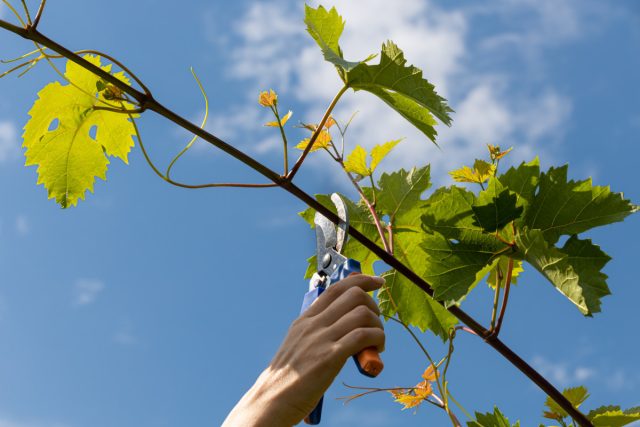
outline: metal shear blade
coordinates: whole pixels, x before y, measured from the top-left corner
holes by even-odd
[[[337,193],[333,193],[330,198],[336,207],[338,217],[340,218],[340,222],[337,227],[333,222],[320,213],[316,212],[314,219],[316,229],[317,245],[317,260],[318,272],[329,276],[347,259],[341,253],[346,243],[348,236],[347,231],[349,224],[348,211],[346,205],[342,199]]]

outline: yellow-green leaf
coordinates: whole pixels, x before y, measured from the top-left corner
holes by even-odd
[[[344,162],[344,167],[347,172],[354,173],[363,176],[367,176],[371,175],[372,171],[367,167],[366,160],[367,153],[365,149],[359,145],[357,145]]]
[[[23,145],[25,149],[26,165],[37,165],[38,184],[43,184],[48,192],[49,198],[54,198],[63,208],[76,205],[79,199],[84,199],[86,190],[93,191],[95,177],[106,179],[108,156],[119,157],[123,162],[128,163],[128,154],[134,143],[132,137],[135,131],[128,115],[93,109],[97,105],[113,108],[121,108],[132,109],[132,105],[124,101],[107,99],[104,92],[98,89],[100,78],[75,63],[68,61],[64,78],[73,83],[63,85],[58,82],[50,83],[38,93],[38,98],[29,113],[31,117],[24,128]],[[110,71],[111,65],[101,66],[100,56],[86,55],[85,59],[106,71]],[[128,79],[121,73],[115,73],[116,78],[128,83]],[[95,127],[95,137],[91,136]]]
[[[280,119],[280,123],[277,121],[266,122],[265,126],[274,127],[282,126],[283,128],[292,115],[292,111],[290,109],[289,111],[285,116]]]
[[[449,173],[455,181],[459,182],[476,183],[481,184],[485,182],[495,175],[496,167],[495,165],[482,160],[476,160],[473,169],[467,166],[457,170],[452,171]]]
[[[319,134],[317,138],[314,142],[313,146],[309,152],[313,152],[324,148],[328,148],[332,140],[330,134],[326,130],[322,130]],[[302,150],[305,150],[310,142],[310,138],[304,138],[301,142],[297,144],[295,148]]]
[[[378,165],[390,152],[398,143],[402,141],[402,138],[397,140],[393,140],[382,144],[377,145],[372,149],[371,154],[371,164],[370,168],[372,173],[374,172]]]

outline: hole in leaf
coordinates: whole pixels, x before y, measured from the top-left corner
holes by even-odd
[[[450,242],[454,244],[458,244],[460,243],[459,240],[455,239],[449,239]]]
[[[58,128],[59,124],[59,120],[56,118],[49,124],[48,131],[54,131]]]
[[[89,130],[89,136],[93,139],[95,140],[96,139],[97,131],[97,126],[93,125]]]

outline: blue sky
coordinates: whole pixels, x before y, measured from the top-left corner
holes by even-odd
[[[136,148],[127,167],[114,159],[105,182],[77,208],[61,211],[36,184],[35,168],[24,168],[19,135],[37,91],[56,76],[43,64],[24,77],[0,80],[0,379],[0,427],[34,427],[219,425],[235,402],[269,361],[297,312],[306,284],[302,278],[315,235],[296,214],[305,207],[280,190],[183,190],[168,186],[153,175]],[[539,154],[544,167],[569,162],[572,178],[590,177],[638,203],[640,194],[635,173],[640,152],[640,5],[634,1],[509,0],[456,2],[407,0],[392,2],[372,0],[333,2],[348,21],[342,45],[347,57],[358,58],[377,51],[382,41],[392,38],[449,100],[456,112],[452,129],[441,129],[440,152],[378,101],[364,94],[348,94],[335,115],[344,120],[358,110],[348,143],[369,146],[403,136],[406,140],[384,165],[388,170],[431,162],[437,184],[450,184],[446,172],[484,154],[486,142],[515,147],[510,161],[519,162]],[[131,66],[163,103],[197,122],[203,115],[203,102],[188,68],[193,65],[210,95],[211,113],[208,129],[275,168],[282,167],[276,135],[261,125],[269,118],[255,101],[259,89],[275,88],[283,108],[294,110],[293,120],[316,121],[340,84],[304,30],[300,1],[182,2],[178,5],[150,0],[111,2],[51,0],[43,19],[41,31],[71,48],[104,50]],[[640,225],[636,217],[588,235],[614,258],[606,268],[613,295],[604,299],[603,312],[587,320],[539,276],[527,271],[513,293],[501,338],[560,387],[587,384],[592,394],[587,409],[603,404],[640,405],[640,383],[637,304],[640,294],[635,273]],[[372,381],[359,376],[349,364],[326,395],[326,426],[447,425],[444,417],[430,408],[401,412],[386,394],[362,399],[345,406],[332,398],[350,393],[340,384],[383,386],[414,385],[426,364],[406,333],[389,324],[385,374]],[[470,336],[459,337],[450,378],[456,397],[470,410],[488,411],[496,404],[510,417],[530,426],[539,421],[544,395],[486,345]],[[257,180],[244,166],[200,143],[174,171],[182,180]],[[158,162],[166,161],[189,139],[187,134],[149,113],[140,122],[144,139]],[[351,190],[327,157],[312,158],[299,176],[299,184],[310,193]],[[479,288],[464,308],[486,323],[490,313],[490,293]],[[0,58],[11,58],[31,49],[29,43],[1,31]],[[422,339],[435,355],[444,348],[428,333]],[[9,19],[4,4],[0,16]]]

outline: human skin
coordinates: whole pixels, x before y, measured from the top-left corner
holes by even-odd
[[[314,302],[310,308],[292,323],[284,340],[269,366],[263,371],[254,384],[236,405],[223,423],[223,427],[278,427],[292,426],[303,420],[314,408],[321,397],[333,381],[349,357],[369,347],[376,347],[380,353],[384,350],[385,336],[377,305],[367,292],[378,289],[385,283],[383,278],[364,275],[352,275],[331,286]]]

